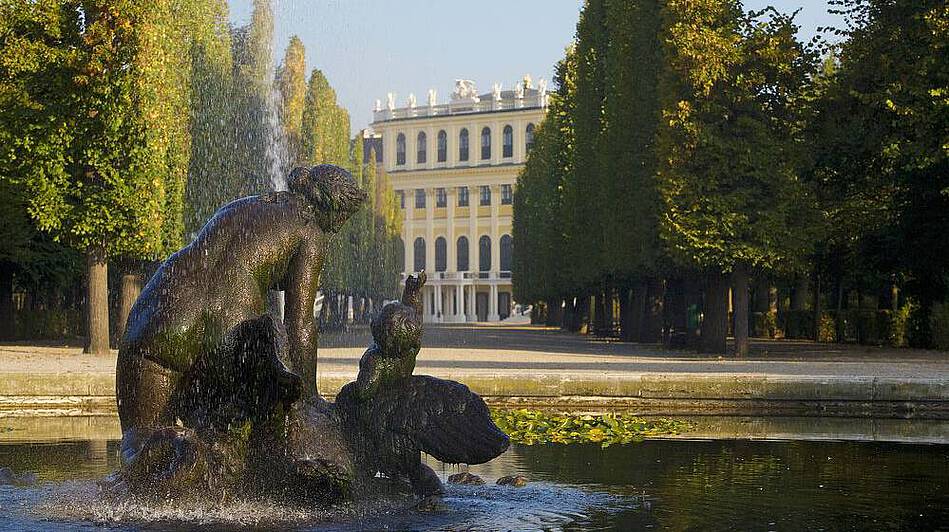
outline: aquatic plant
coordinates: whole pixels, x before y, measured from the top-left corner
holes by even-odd
[[[600,443],[604,448],[614,444],[626,444],[641,441],[646,437],[653,436],[677,434],[689,428],[690,424],[685,421],[667,418],[649,418],[614,412],[600,414],[578,413],[564,413],[525,409],[492,409],[492,418],[499,428],[507,434],[513,443],[528,445],[552,443],[570,444],[575,443]]]

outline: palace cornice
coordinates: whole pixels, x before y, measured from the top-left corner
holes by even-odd
[[[471,117],[482,117],[486,115],[512,114],[516,113],[544,115],[546,109],[542,107],[532,107],[528,108],[489,110],[473,112],[439,115],[425,115],[410,117],[395,118],[386,120],[375,121],[370,124],[374,129],[390,124],[420,121],[428,121],[435,123],[457,121],[462,122],[466,121]]]
[[[463,173],[468,175],[492,173],[492,170],[501,170],[520,169],[524,167],[525,163],[521,162],[515,163],[488,164],[467,166],[437,167],[427,168],[404,169],[388,170],[386,173],[391,176],[397,176],[400,178],[412,177],[415,173],[421,176],[427,176],[433,173],[443,173],[448,174]]]

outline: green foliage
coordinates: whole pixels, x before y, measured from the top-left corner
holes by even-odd
[[[276,73],[276,85],[280,95],[280,121],[286,135],[291,166],[295,166],[299,162],[303,160],[302,141],[303,116],[307,87],[305,68],[305,48],[300,38],[295,35],[291,37],[282,62]]]
[[[319,69],[313,69],[307,87],[302,115],[302,154],[312,164],[334,164],[346,166],[350,164],[350,151],[349,134],[350,126],[348,112],[337,104],[336,94],[326,77]]]
[[[728,273],[737,265],[756,272],[792,272],[803,268],[811,251],[817,212],[813,194],[800,177],[804,159],[801,104],[815,66],[816,53],[797,40],[794,18],[771,9],[747,14],[739,1],[596,0],[583,4],[575,41],[560,68],[557,91],[519,181],[514,208],[514,291],[518,300],[555,302],[598,294],[614,285],[621,297],[655,277]]]
[[[911,317],[919,311],[917,305],[908,302],[897,311],[866,309],[850,309],[822,312],[817,341],[826,342],[844,342],[895,347],[904,347],[908,345],[913,323]],[[812,338],[813,311],[791,311],[786,314],[787,338]]]
[[[150,114],[151,90],[141,82],[152,74],[154,48],[150,39],[153,10],[130,1],[74,1],[68,2],[40,2],[19,4],[3,15],[6,27],[0,56],[18,59],[7,63],[4,78],[11,81],[4,89],[17,105],[4,107],[3,130],[7,132],[2,163],[4,177],[24,187],[29,198],[29,212],[37,227],[79,250],[98,249],[112,255],[156,257],[173,238],[180,199],[177,195],[179,176],[168,172],[168,160],[161,150],[167,131],[150,131],[161,122]]]
[[[828,313],[822,313],[820,317],[820,325],[819,325],[817,341],[820,342],[835,342],[837,339],[837,330],[835,321],[833,316]]]
[[[606,29],[606,13],[605,0],[588,0],[585,5],[577,25],[576,56],[576,87],[568,115],[573,127],[573,141],[571,148],[572,165],[564,183],[562,219],[564,238],[563,256],[566,260],[559,265],[566,270],[565,278],[569,279],[577,292],[586,293],[596,285],[600,278],[599,269],[605,262],[604,234],[606,230],[602,214],[606,209],[607,177],[602,170],[603,166],[599,156],[604,145],[603,107],[606,96],[604,85],[606,52],[609,45]]]
[[[524,168],[517,178],[517,193],[514,197],[512,237],[518,244],[514,247],[512,280],[515,298],[520,301],[556,301],[572,289],[564,272],[564,258],[561,253],[564,247],[564,233],[560,226],[564,210],[564,190],[572,168],[573,124],[571,118],[571,109],[576,83],[576,54],[569,49],[566,57],[556,65],[554,81],[556,91],[551,97],[543,123],[535,128],[535,142]]]
[[[823,241],[825,268],[851,285],[902,280],[904,293],[919,301],[922,313],[949,295],[949,259],[942,248],[949,226],[945,213],[949,206],[949,96],[949,11],[943,1],[844,0],[832,2],[847,14],[848,26],[842,33],[846,38],[834,52],[834,68],[824,75],[808,129],[813,162],[812,179],[818,189],[829,230]]]
[[[657,143],[660,164],[657,178],[664,206],[660,225],[662,237],[672,257],[681,264],[717,272],[729,272],[737,264],[769,270],[786,269],[800,263],[809,250],[808,225],[812,204],[796,173],[800,156],[795,99],[803,92],[814,57],[796,39],[793,18],[771,10],[767,17],[744,13],[738,1],[703,0],[698,2],[670,1],[663,10],[665,55],[668,63],[660,79],[662,114]]]
[[[598,443],[604,448],[614,444],[626,444],[638,442],[647,437],[663,435],[673,435],[688,429],[690,425],[686,422],[667,418],[648,419],[621,413],[589,414],[561,413],[551,413],[537,410],[519,409],[513,410],[493,409],[490,414],[498,427],[510,437],[512,442],[527,445],[555,443],[563,444],[586,443]]]
[[[603,115],[604,127],[602,151],[598,155],[599,170],[603,176],[603,194],[600,210],[603,220],[603,261],[601,274],[628,280],[645,278],[656,274],[660,252],[658,228],[659,202],[656,179],[657,157],[655,142],[659,118],[658,78],[662,67],[660,35],[660,4],[659,0],[607,0],[605,23],[609,42],[604,54],[604,96]]]

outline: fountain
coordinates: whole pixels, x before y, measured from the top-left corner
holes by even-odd
[[[121,449],[123,467],[110,479],[109,492],[165,499],[200,496],[218,500],[257,494],[308,501],[333,502],[352,498],[383,482],[426,499],[442,494],[441,480],[421,459],[422,450],[443,462],[477,464],[489,461],[508,449],[508,437],[495,426],[483,401],[461,383],[413,374],[422,334],[421,290],[427,280],[423,271],[407,280],[402,299],[384,306],[372,322],[373,343],[362,357],[357,380],[343,387],[333,404],[320,397],[316,384],[317,342],[312,310],[328,242],[366,198],[347,171],[335,166],[324,165],[296,169],[289,175],[288,190],[237,200],[222,207],[190,244],[167,259],[150,280],[131,311],[117,364],[117,398],[123,434]],[[266,311],[268,290],[286,290],[286,324]]]

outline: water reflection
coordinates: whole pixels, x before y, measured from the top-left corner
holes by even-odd
[[[398,505],[354,505],[323,511],[274,505],[265,501],[245,501],[224,507],[186,508],[173,504],[164,509],[109,505],[97,499],[93,481],[117,467],[117,442],[100,440],[35,444],[0,444],[0,465],[37,473],[39,484],[31,487],[0,487],[0,528],[55,529],[107,523],[118,528],[141,526],[143,520],[160,519],[164,525],[275,526],[316,530],[337,529],[485,530],[722,529],[824,529],[841,530],[886,529],[934,529],[949,522],[949,446],[841,441],[653,440],[634,445],[602,449],[596,446],[516,446],[494,462],[470,469],[488,480],[487,486],[450,486],[443,512],[421,513],[397,509]],[[533,480],[527,488],[517,489],[492,485],[499,476],[520,473]],[[432,463],[444,477],[460,468]]]

